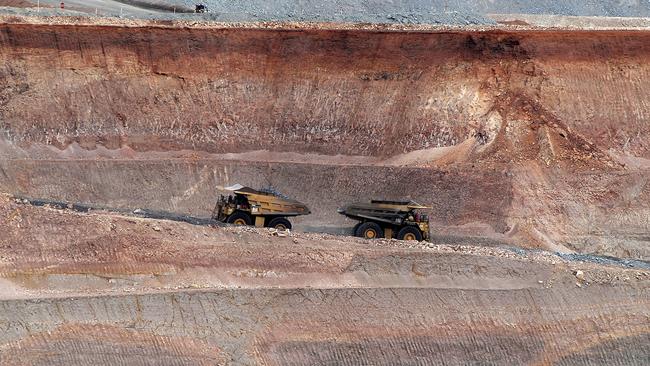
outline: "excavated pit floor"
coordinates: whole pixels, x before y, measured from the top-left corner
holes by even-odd
[[[101,212],[86,213],[28,205],[3,197],[0,246],[0,322],[4,330],[0,339],[0,358],[3,364],[19,365],[36,364],[263,364],[274,365],[335,363],[387,365],[404,362],[439,364],[495,363],[504,364],[642,364],[647,357],[650,270],[646,263],[599,263],[560,256],[552,253],[461,245],[414,243],[391,240],[372,241],[321,234],[296,234],[278,238],[266,229],[201,226]]]
[[[494,17],[505,24],[464,28],[397,25],[311,24],[285,23],[248,24],[41,17],[0,16],[0,192],[0,249],[0,363],[10,365],[57,364],[243,364],[287,365],[336,364],[478,364],[639,365],[647,363],[649,338],[650,146],[648,117],[650,34],[641,19],[620,27],[602,19],[582,29],[563,27],[507,25],[513,17]],[[133,210],[191,222],[208,217],[220,187],[235,183],[274,188],[311,206],[313,214],[295,220],[297,231],[279,238],[266,230],[172,222],[133,215]],[[342,204],[373,198],[411,198],[431,205],[433,244],[389,240],[367,241],[328,233],[344,233],[355,224],[335,212]],[[10,195],[33,199],[35,204],[72,205],[72,210],[16,202]],[[543,23],[549,19],[518,16],[513,20]]]

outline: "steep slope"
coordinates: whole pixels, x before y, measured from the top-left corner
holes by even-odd
[[[83,147],[128,145],[137,150],[169,150],[189,148],[213,152],[236,152],[259,149],[357,155],[401,153],[418,149],[454,145],[472,136],[507,92],[529,99],[556,115],[571,130],[606,150],[610,148],[648,158],[646,117],[648,34],[644,32],[580,32],[406,33],[342,31],[289,31],[210,29],[138,28],[116,27],[24,25],[15,24],[2,27],[3,66],[3,124],[13,141],[50,143],[62,147],[79,140]]]
[[[4,137],[0,145],[0,188],[7,193],[136,209],[140,207],[208,215],[218,187],[238,182],[256,186],[272,186],[311,205],[313,214],[297,222],[299,230],[343,232],[353,225],[335,212],[338,205],[373,198],[412,198],[431,204],[434,236],[463,241],[480,236],[496,243],[648,259],[650,148],[647,108],[649,71],[650,35],[646,30],[567,31],[500,27],[474,30],[445,29],[405,32],[307,28],[277,29],[283,25],[223,25],[130,21],[121,26],[94,25],[93,21],[56,18],[60,25],[40,24],[37,18],[6,18],[0,29],[1,66],[0,123]]]

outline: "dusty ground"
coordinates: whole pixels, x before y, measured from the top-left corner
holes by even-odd
[[[251,0],[244,2],[233,2],[229,3],[216,0],[204,0],[213,12],[250,12],[254,14],[271,14],[279,18],[285,14],[305,12],[324,19],[331,14],[340,12],[353,14],[360,17],[364,13],[389,15],[394,14],[402,15],[401,20],[425,19],[428,14],[442,11],[474,14],[499,13],[545,14],[602,17],[613,16],[650,16],[650,6],[647,2],[635,0],[626,1],[612,0],[567,0],[563,1],[545,0],[532,1],[524,0],[403,0],[399,2],[384,0],[341,0],[326,3],[316,0],[305,0],[298,2],[287,0],[278,0],[271,2],[260,0]],[[195,3],[190,0],[143,0],[143,2],[154,4],[183,4],[191,7]]]
[[[319,364],[421,364],[646,365],[649,339],[650,146],[648,117],[650,36],[645,20],[561,18],[504,15],[492,17],[500,25],[434,26],[430,24],[282,23],[240,23],[64,17],[0,16],[0,193],[0,252],[0,363],[9,365],[164,364],[306,365]],[[220,187],[234,183],[272,187],[309,205],[313,214],[295,220],[297,231],[283,238],[262,229],[193,225],[101,211],[83,213],[28,205],[10,195],[84,203],[130,211],[139,207],[208,217]],[[354,224],[335,212],[344,203],[372,198],[411,198],[431,205],[433,244],[385,240],[367,241],[344,236]]]
[[[112,364],[122,362],[138,365],[172,362],[179,364],[307,364],[335,362],[390,364],[406,359],[448,364],[473,362],[567,364],[641,364],[647,357],[650,268],[646,263],[628,264],[591,258],[577,260],[548,253],[459,245],[412,243],[386,240],[372,241],[320,234],[292,234],[286,237],[273,236],[267,229],[200,226],[102,213],[82,213],[23,205],[3,196],[1,212],[0,267],[2,290],[0,357],[4,364]]]
[[[149,7],[135,6],[124,1],[106,0],[39,0],[0,0],[0,13],[16,13],[40,15],[44,16],[49,15],[72,16],[84,15],[105,16],[144,17],[153,17],[162,15],[166,13],[174,14],[174,7]],[[183,7],[179,7],[178,12],[189,11],[189,9]],[[65,4],[62,10],[60,6],[62,2]]]
[[[539,16],[579,16],[595,18],[612,17],[650,17],[650,7],[647,2],[635,0],[568,0],[560,2],[551,0],[530,1],[526,0],[463,0],[403,0],[398,2],[383,0],[340,0],[327,2],[312,0],[293,1],[289,0],[279,0],[271,1],[253,0],[230,2],[205,0],[200,3],[207,5],[210,11],[197,18],[217,20],[274,21],[298,21],[374,23],[429,24],[486,24],[491,22],[485,15],[496,14],[525,14]],[[146,10],[166,11],[165,17],[170,18],[174,9],[178,12],[193,12],[197,1],[185,0],[95,0],[90,1],[68,0],[64,4],[78,7],[93,14],[95,6],[118,15],[120,8],[137,10],[130,14],[143,16]],[[0,0],[0,6],[36,6],[37,0]],[[42,0],[40,4],[47,3],[59,7],[59,1]]]

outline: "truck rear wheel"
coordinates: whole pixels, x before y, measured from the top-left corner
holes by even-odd
[[[400,240],[411,240],[422,241],[422,234],[419,229],[413,226],[404,226],[398,233],[397,238]]]
[[[362,237],[368,239],[384,238],[384,234],[382,229],[377,223],[371,222],[363,222],[357,229],[355,233],[356,237]]]
[[[289,229],[289,231],[292,227],[292,225],[289,220],[283,217],[276,217],[269,221],[269,223],[265,226],[275,228],[279,230],[285,230]]]
[[[226,220],[226,222],[231,224],[238,225],[251,225],[252,223],[252,218],[247,213],[239,211],[237,211],[230,215]]]

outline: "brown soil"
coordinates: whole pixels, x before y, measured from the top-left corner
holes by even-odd
[[[4,60],[0,112],[6,136],[0,147],[0,189],[9,193],[130,208],[142,207],[207,215],[218,192],[214,188],[238,182],[255,186],[270,185],[307,203],[315,214],[297,221],[299,230],[341,232],[351,225],[334,212],[337,207],[352,200],[408,197],[430,204],[435,236],[463,238],[481,236],[513,245],[648,259],[649,145],[646,113],[649,34],[644,30],[577,31],[504,29],[478,32],[452,30],[404,33],[351,30],[284,30],[198,26],[181,28],[144,23],[127,26],[8,24],[0,28]]]
[[[193,24],[101,19],[1,17],[0,32],[0,192],[126,209],[148,208],[208,217],[220,186],[241,183],[255,187],[269,186],[310,205],[313,214],[294,219],[296,233],[278,238],[265,229],[199,226],[98,212],[82,213],[26,205],[0,196],[0,364],[7,364],[396,364],[642,364],[648,359],[649,275],[643,264],[588,257],[561,257],[551,252],[586,253],[650,260],[650,125],[648,121],[650,34],[647,29],[545,29],[521,25],[462,29],[458,28],[323,24]],[[348,233],[354,223],[335,212],[343,204],[374,198],[410,198],[430,205],[433,244],[388,240],[367,241],[330,233]],[[524,251],[503,245],[550,250]]]
[[[261,149],[349,155],[388,155],[431,147],[452,146],[484,131],[489,141],[497,136],[499,124],[511,124],[511,133],[536,131],[535,118],[556,121],[571,149],[583,150],[580,139],[587,139],[602,151],[613,149],[649,158],[646,140],[639,137],[648,133],[643,109],[648,37],[647,32],[533,32],[468,34],[464,33],[425,34],[312,31],[268,31],[213,29],[194,29],[181,33],[169,28],[144,27],[139,29],[94,27],[3,25],[7,62],[4,67],[3,118],[14,142],[47,143],[63,148],[74,141],[91,150],[100,144],[111,149],[126,145],[138,151],[190,149],[214,152],[238,152]],[[513,103],[508,111],[498,106],[504,102]],[[601,104],[603,97],[609,101],[606,107]],[[37,125],[19,123],[35,120]]]
[[[138,366],[143,365],[164,364],[213,366],[226,364],[226,359],[217,347],[209,343],[190,338],[162,336],[147,332],[138,331],[107,325],[89,325],[80,324],[58,326],[54,331],[27,337],[20,341],[11,343],[5,347],[0,358],[4,365],[109,365],[121,364]]]
[[[34,2],[26,0],[1,0],[0,2],[0,6],[15,7],[27,8],[32,7],[36,7],[36,5]]]
[[[393,364],[405,359],[426,359],[435,364],[464,364],[467,359],[503,363],[569,364],[623,362],[647,357],[648,315],[650,270],[570,260],[545,252],[518,252],[507,249],[380,240],[373,241],[319,234],[293,234],[278,238],[265,229],[208,227],[95,212],[88,214],[23,205],[3,198],[0,245],[1,322],[8,327],[0,338],[0,358],[3,364],[113,364],[121,362],[138,365],[172,362],[176,364],[310,364],[332,362]],[[501,351],[484,353],[487,348]]]

